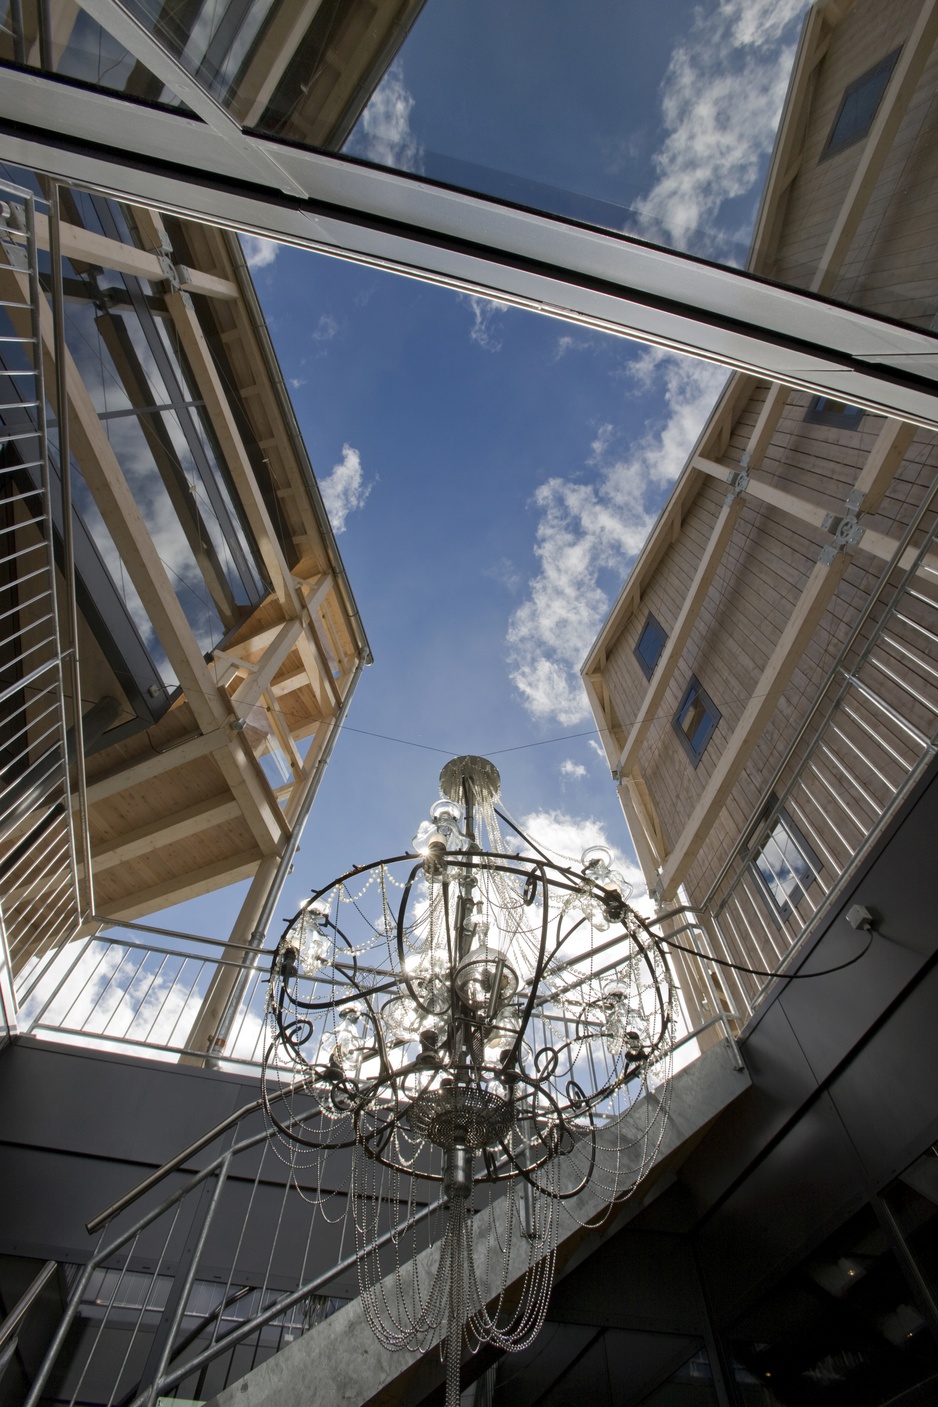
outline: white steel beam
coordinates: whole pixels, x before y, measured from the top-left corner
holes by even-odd
[[[409,174],[374,169],[326,154],[283,147],[244,134],[236,145],[203,122],[8,69],[0,93],[0,158],[125,199],[379,266],[611,332],[697,355],[774,381],[938,428],[938,337],[833,303],[816,294],[779,288],[753,275],[650,246],[625,236],[506,206],[498,201],[430,185]],[[247,154],[272,158],[269,180]],[[285,195],[279,170],[291,177],[291,192]]]

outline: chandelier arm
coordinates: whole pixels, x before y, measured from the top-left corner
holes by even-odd
[[[414,882],[419,873],[423,871],[423,861],[419,861],[411,870],[404,887],[398,913],[396,933],[397,946],[401,977],[410,997],[421,1011],[430,1016],[435,1015],[419,998],[407,970],[404,946],[405,916]],[[409,859],[410,855],[398,858]]]
[[[502,873],[521,877],[532,878],[527,869],[519,867],[526,862],[535,866],[534,874],[537,870],[550,869],[565,879],[551,878],[550,883],[554,888],[571,893],[581,892],[583,887],[582,880],[574,883],[571,878],[572,872],[565,868],[557,865],[544,856],[541,860],[523,856],[511,857],[495,852],[476,850],[473,855],[447,852],[446,863],[449,868],[472,868],[479,859],[496,862],[486,864],[485,869],[493,873]],[[600,893],[605,894],[605,890],[599,889]]]
[[[642,957],[651,978],[651,983],[661,1015],[661,1032],[656,1042],[651,1047],[645,1060],[655,1054],[663,1042],[667,1031],[672,1022],[671,1009],[672,987],[670,971],[665,956],[661,952],[659,941],[648,925],[636,914],[639,926],[648,934],[651,944],[658,956],[662,957],[667,975],[668,1002],[666,1007],[663,994],[647,947],[634,932],[632,938]]]
[[[287,1141],[312,1149],[336,1150],[355,1146],[355,1138],[342,1142],[331,1142],[314,1141],[296,1132],[293,1125],[304,1118],[312,1117],[323,1112],[321,1104],[317,1097],[315,1109],[310,1110],[308,1115],[296,1115],[291,1118],[290,1124],[284,1124],[273,1111],[271,1099],[267,1087],[267,1076],[271,1056],[277,1044],[272,1042],[265,1053],[262,1069],[262,1095],[265,1114],[276,1129]]]
[[[515,1041],[502,1063],[505,1070],[511,1069],[520,1049],[534,1008],[537,992],[544,973],[549,916],[548,896],[549,890],[546,870],[543,864],[539,864],[541,878],[542,898],[541,933],[537,960],[533,976],[530,982],[530,990]]]
[[[336,970],[343,973],[346,981],[353,983],[363,1000],[367,996],[373,996],[388,992],[392,992],[398,990],[398,983],[390,981],[371,988],[364,988],[355,983],[353,977],[347,977],[339,965],[333,964]],[[287,992],[290,1002],[299,1010],[314,1011],[329,1010],[336,1006],[335,999],[318,1002],[307,1002]]]
[[[497,808],[493,807],[494,814],[503,821],[545,862],[568,876],[572,876],[575,872],[568,867],[559,865],[554,861],[506,814]]]
[[[289,1022],[285,1022],[282,1015],[278,1014],[277,1021],[278,1028],[282,1041],[309,1070],[313,1068],[303,1054],[301,1048],[310,1038],[312,1034],[312,1023],[305,1019]],[[304,1026],[308,1028],[306,1036],[301,1039],[293,1033]]]

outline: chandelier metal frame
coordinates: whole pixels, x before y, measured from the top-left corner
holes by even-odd
[[[357,867],[315,891],[286,925],[272,962],[268,1002],[272,1039],[265,1058],[264,1087],[276,1084],[281,1114],[268,1098],[267,1117],[295,1166],[320,1165],[343,1149],[349,1174],[347,1210],[354,1218],[363,1306],[376,1336],[388,1347],[422,1351],[444,1336],[447,1362],[447,1407],[457,1407],[463,1342],[518,1349],[531,1341],[543,1321],[552,1282],[561,1203],[575,1219],[577,1198],[593,1183],[613,1202],[629,1192],[653,1161],[666,1124],[666,1098],[646,1099],[650,1085],[667,1079],[674,997],[661,940],[628,901],[630,888],[602,846],[586,850],[579,865],[552,858],[497,807],[500,774],[485,758],[460,757],[445,765],[440,777],[441,796],[414,838],[413,850]],[[416,1244],[408,1260],[396,1248],[391,1272],[369,1253],[390,1207],[415,1209],[436,1185],[444,1193],[445,1223],[436,1259],[421,1285]],[[472,1222],[485,1195],[498,1215],[501,1274],[477,1273]],[[511,1295],[519,1244],[528,1247],[519,1293]],[[630,1114],[630,1153],[623,1159],[624,1115]],[[289,1080],[295,1091],[284,1101],[282,1085]]]

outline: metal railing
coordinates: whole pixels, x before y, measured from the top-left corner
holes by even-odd
[[[938,751],[938,567],[934,553],[938,522],[933,513],[938,481],[925,493],[894,554],[851,629],[772,786],[744,829],[742,840],[700,906],[700,940],[715,957],[776,973],[810,936]],[[771,986],[771,979],[709,965],[729,1001],[744,1018]]]
[[[189,1042],[210,985],[218,972],[230,970],[245,979],[232,1018],[224,1059],[216,1064],[259,1067],[268,1039],[265,1012],[267,965],[257,966],[258,955],[252,948],[191,934],[168,931],[142,924],[117,924],[125,932],[90,936],[29,962],[17,979],[20,1030],[88,1047],[120,1049],[126,1053],[171,1060],[186,1056],[204,1058],[204,1052]]]
[[[43,364],[58,339],[39,316],[45,300],[41,289],[34,196],[27,190],[0,182],[0,618],[0,936],[8,1023],[11,1019],[8,976],[32,955],[62,946],[77,932],[87,906],[77,864],[69,768],[75,754],[82,720],[68,717],[72,649],[63,645],[62,615],[69,617],[67,528],[57,537],[55,522],[64,523],[65,475],[53,489]],[[57,579],[57,553],[63,572]],[[62,590],[64,612],[57,597]]]
[[[84,1265],[67,1265],[68,1302],[26,1398],[26,1407],[43,1400],[50,1373],[55,1372],[57,1402],[107,1402],[116,1407],[152,1407],[159,1395],[181,1387],[181,1396],[203,1401],[327,1317],[346,1300],[324,1292],[337,1277],[351,1270],[356,1260],[327,1244],[328,1221],[315,1198],[312,1205],[291,1193],[289,1172],[272,1149],[270,1128],[256,1128],[258,1110],[253,1103],[224,1122],[197,1145],[207,1159],[197,1171],[174,1159],[89,1225],[89,1234],[101,1232]],[[163,1190],[156,1205],[150,1193]]]

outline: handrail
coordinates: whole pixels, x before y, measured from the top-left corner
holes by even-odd
[[[86,1223],[86,1229],[90,1235],[94,1233],[171,1173],[179,1169],[190,1157],[194,1156],[247,1116],[265,1107],[265,1099],[261,1097],[235,1111],[145,1178],[101,1213]],[[266,1104],[272,1104],[302,1090],[305,1084],[304,1078],[267,1097]]]
[[[0,1325],[0,1349],[7,1342],[45,1285],[58,1268],[58,1262],[50,1260],[46,1262],[36,1277]]]

